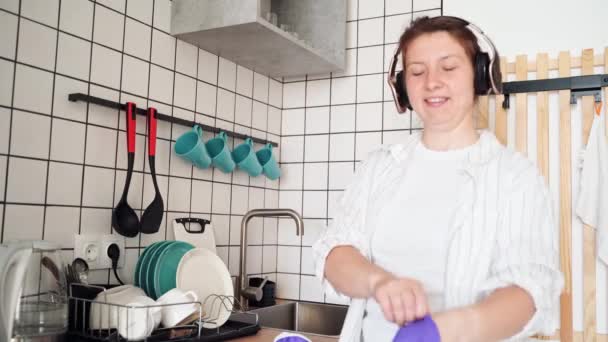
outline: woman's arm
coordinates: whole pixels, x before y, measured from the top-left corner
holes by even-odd
[[[523,329],[533,316],[535,309],[532,297],[520,287],[514,285],[496,290],[479,303],[466,307],[438,313],[433,316],[440,333],[442,342],[487,342],[504,340],[515,335]]]
[[[351,246],[339,246],[332,249],[325,262],[325,278],[331,283],[334,288],[350,297],[366,298],[373,297],[380,306],[386,319],[399,325],[421,318],[428,313],[428,303],[422,286],[417,280],[397,277],[369,261],[355,248]]]
[[[338,291],[350,297],[359,298],[367,298],[373,296],[373,290],[380,279],[388,275],[388,272],[377,266],[371,263],[355,248],[351,246],[337,246],[329,254],[326,260],[325,269],[325,277],[333,286]]]

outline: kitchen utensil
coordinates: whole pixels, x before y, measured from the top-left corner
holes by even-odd
[[[155,191],[155,197],[142,214],[140,226],[140,231],[145,234],[150,234],[158,232],[163,217],[164,205],[162,197],[160,193],[156,178],[155,165],[156,137],[157,130],[156,109],[152,107],[150,107],[147,112],[148,122],[148,144],[149,166]]]
[[[50,341],[58,339],[67,331],[67,298],[65,272],[61,258],[61,250],[55,245],[46,241],[20,241],[0,246],[0,341]]]
[[[146,255],[148,254],[152,247],[160,243],[160,241],[158,242],[152,243],[152,244],[145,248],[144,249],[142,253],[139,257],[137,262],[136,265],[134,276],[134,284],[137,286],[141,286],[139,279],[142,267],[142,263]]]
[[[161,318],[160,307],[155,306],[156,302],[152,299],[146,296],[141,289],[131,285],[122,285],[99,293],[91,305],[89,320],[89,324],[90,328],[95,330],[116,328],[121,336],[126,338],[135,340],[144,338],[150,335],[155,328],[160,324]],[[107,305],[109,304],[117,304],[122,306]],[[146,306],[148,308],[137,308]]]
[[[204,169],[209,167],[212,162],[202,138],[203,134],[202,128],[198,125],[194,125],[191,131],[189,131],[181,135],[176,141],[174,148],[175,152],[178,156],[188,160],[198,167]]]
[[[89,267],[87,262],[81,258],[76,258],[72,263],[69,268],[73,271],[76,282],[84,284],[88,284],[88,277]]]
[[[132,299],[139,296],[145,296],[144,290],[132,285],[121,285],[98,293],[91,304],[89,319],[89,325],[91,329],[108,329],[116,326],[117,324],[118,315],[117,308],[104,303],[119,304],[123,305]]]
[[[23,280],[28,263],[29,258],[33,250],[15,246],[6,246],[0,245],[0,319],[0,336],[3,341],[9,341],[13,335],[13,330],[14,320],[17,304],[19,300]]]
[[[194,291],[185,291],[175,288],[163,294],[157,301],[158,304],[166,305],[162,307],[161,314],[162,312],[162,321],[163,327],[167,328],[175,326],[192,315],[199,312],[199,306],[195,302],[198,301],[198,297]],[[168,304],[180,304],[178,305],[167,305]],[[189,304],[185,303],[194,302]]]
[[[199,299],[203,304],[203,311],[210,320],[203,324],[204,328],[212,329],[219,327],[225,323],[230,316],[233,307],[232,301],[226,300],[207,300],[212,296],[225,296],[222,298],[233,298],[234,294],[234,290],[230,274],[226,266],[220,258],[212,252],[204,248],[197,248],[189,251],[183,256],[179,264],[176,278],[177,288],[186,291],[192,290],[196,293]]]
[[[150,336],[156,327],[158,327],[161,319],[161,307],[157,306],[156,302],[152,299],[146,296],[138,296],[129,300],[127,304],[128,308],[120,308],[118,311],[118,316],[117,329],[120,335],[130,340],[140,340]]]
[[[209,220],[198,218],[178,218],[173,221],[173,227],[175,238],[175,240],[187,242],[198,248],[199,247],[205,248],[211,251],[215,254],[217,254],[214,232],[213,228]],[[189,223],[189,228],[186,227]]]
[[[233,159],[230,151],[227,144],[227,136],[226,132],[221,131],[215,138],[211,139],[206,143],[206,147],[209,154],[212,160],[212,164],[219,169],[224,173],[229,173],[233,171],[236,165]]]
[[[154,282],[153,286],[155,297],[158,298],[168,291],[173,290],[176,286],[176,274],[179,263],[184,254],[190,250],[195,248],[194,246],[186,242],[180,241],[173,241],[160,255],[154,269]]]
[[[136,110],[136,105],[131,102],[127,102],[126,106],[127,136],[128,166],[124,189],[120,200],[118,204],[114,209],[112,213],[112,227],[120,234],[127,237],[135,237],[139,232],[140,226],[138,217],[134,210],[128,204],[127,200],[133,169],[135,149]]]
[[[272,146],[269,142],[261,149],[256,152],[257,157],[263,169],[263,172],[269,179],[274,180],[278,179],[280,177],[281,173],[280,169],[272,153]]]
[[[251,176],[259,176],[262,172],[262,167],[259,161],[253,148],[253,142],[251,138],[247,138],[244,143],[243,143],[238,146],[233,150],[232,155],[233,159],[237,166],[247,172]]]
[[[169,246],[176,241],[167,241],[167,243],[159,245],[159,247],[157,248],[150,254],[149,259],[145,273],[144,282],[144,289],[147,295],[154,299],[158,298],[157,297],[154,288],[154,281],[155,275],[156,265],[159,260],[161,255]]]
[[[152,256],[157,249],[162,246],[170,243],[172,241],[162,241],[145,248],[149,251],[140,257],[141,261],[141,266],[138,277],[137,276],[135,285],[140,287],[147,292],[147,274],[151,259]]]

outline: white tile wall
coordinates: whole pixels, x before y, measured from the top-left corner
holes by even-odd
[[[170,36],[171,1],[167,0],[31,0],[13,1],[0,1],[0,168],[0,243],[15,239],[44,239],[57,242],[70,255],[74,233],[95,234],[111,234],[111,212],[121,195],[127,167],[124,112],[85,103],[72,103],[67,100],[68,93],[81,92],[119,102],[134,101],[142,108],[153,105],[162,113],[280,142],[283,101],[283,82],[260,74]],[[190,128],[159,122],[156,161],[157,181],[165,203],[165,217],[158,233],[127,240],[126,266],[120,273],[124,280],[129,281],[141,248],[160,240],[173,238],[171,219],[185,216],[212,218],[220,254],[234,276],[238,270],[241,216],[253,207],[279,207],[279,182],[266,181],[264,177],[251,178],[241,171],[230,174],[198,169],[174,155],[173,142]],[[277,267],[278,219],[257,219],[250,232],[249,273],[268,273],[274,280]],[[139,212],[153,199],[154,192],[146,156],[146,121],[138,115],[135,166],[128,198],[130,205]],[[106,270],[91,275],[95,282],[116,282]],[[278,161],[282,153],[280,148],[275,150]],[[302,114],[302,128],[297,134],[305,134]],[[214,135],[205,131],[204,140]],[[242,143],[231,139],[230,146]]]
[[[279,219],[277,266],[278,297],[345,304],[338,299],[325,296],[314,274],[311,246],[333,217],[335,204],[345,187],[352,181],[356,163],[365,158],[370,151],[384,143],[396,143],[403,140],[415,126],[410,115],[397,115],[390,93],[385,85],[387,67],[401,33],[415,15],[412,11],[412,1],[402,1],[348,0],[346,71],[323,76],[310,76],[285,80],[283,88],[283,106],[281,156],[282,167],[284,172],[280,183],[280,206],[296,208],[303,215],[305,222],[305,236],[300,238],[293,235],[294,225],[288,220]],[[413,8],[427,10],[436,8],[437,1],[414,0]]]
[[[230,174],[195,168],[172,154],[172,141],[189,128],[159,123],[157,150],[158,181],[168,210],[160,232],[128,243],[127,268],[121,272],[127,280],[138,253],[135,249],[172,236],[171,218],[187,215],[212,217],[219,253],[234,276],[238,270],[240,219],[247,210],[258,207],[291,207],[304,215],[306,235],[296,236],[291,220],[268,218],[253,222],[249,234],[249,274],[264,272],[278,282],[277,295],[282,298],[337,302],[334,298],[325,297],[312,271],[311,245],[333,216],[333,205],[353,176],[355,163],[380,144],[397,142],[420,125],[418,118],[397,114],[385,85],[385,70],[401,31],[417,13],[435,14],[442,3],[437,0],[396,1],[348,0],[346,70],[339,73],[284,79],[271,79],[170,36],[170,0],[89,1],[73,0],[25,0],[0,3],[0,39],[8,43],[0,47],[0,106],[0,147],[0,220],[4,239],[32,237],[60,242],[64,248],[72,248],[72,233],[110,233],[110,212],[120,196],[126,167],[124,129],[124,114],[106,108],[65,101],[69,92],[85,92],[116,101],[134,100],[143,107],[154,104],[160,112],[278,141],[281,147],[274,151],[284,173],[279,181],[270,182],[260,177],[250,178],[240,171]],[[153,198],[153,191],[145,156],[145,120],[139,120],[135,172],[129,198],[134,208],[141,208]],[[93,278],[111,282],[108,272],[101,272]],[[17,221],[30,227],[24,231],[16,228]]]

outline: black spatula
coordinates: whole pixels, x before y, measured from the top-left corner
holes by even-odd
[[[164,205],[162,197],[159,190],[156,178],[155,167],[156,136],[157,130],[156,109],[151,107],[147,110],[148,126],[148,147],[149,165],[153,183],[155,190],[155,197],[145,210],[141,218],[140,231],[145,234],[150,234],[158,232],[163,217],[164,209]]]
[[[139,232],[139,220],[137,215],[127,202],[128,195],[134,163],[135,143],[136,115],[136,105],[129,101],[126,105],[127,137],[128,163],[128,168],[123,193],[119,202],[112,212],[112,226],[116,232],[126,237],[135,237]]]

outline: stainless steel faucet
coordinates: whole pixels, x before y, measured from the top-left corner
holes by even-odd
[[[243,311],[248,310],[248,300],[250,299],[261,300],[262,294],[262,286],[258,287],[249,287],[247,283],[246,268],[247,231],[248,223],[253,217],[291,217],[296,223],[296,234],[299,236],[304,234],[304,226],[302,218],[297,212],[291,209],[255,209],[246,213],[242,220],[241,227],[240,255],[239,278],[237,281],[236,292],[236,296],[239,300]]]

